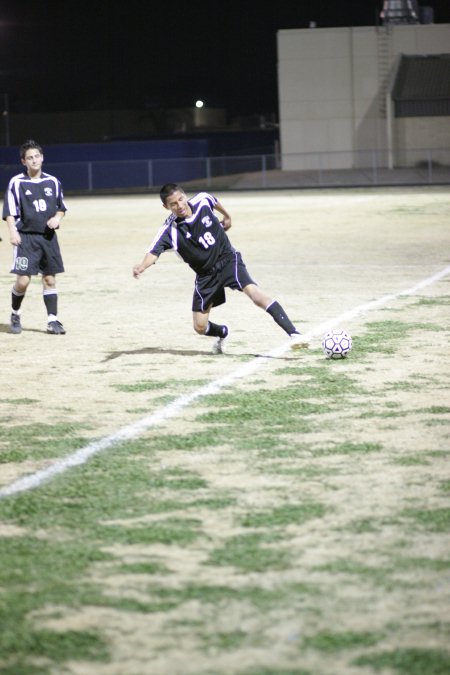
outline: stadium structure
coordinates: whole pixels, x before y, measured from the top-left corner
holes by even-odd
[[[279,108],[281,165],[283,170],[317,169],[317,154],[326,159],[328,169],[346,169],[370,165],[370,153],[376,151],[383,166],[390,168],[401,166],[415,166],[428,161],[429,151],[444,165],[450,165],[450,24],[434,24],[432,7],[420,7],[414,0],[385,1],[377,25],[362,27],[289,29],[277,31]]]

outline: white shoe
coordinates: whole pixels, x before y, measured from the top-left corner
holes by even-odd
[[[214,342],[212,348],[212,353],[215,354],[221,354],[225,353],[225,348],[224,343],[228,336],[228,327],[226,327],[226,335],[223,337],[217,338]]]
[[[294,333],[290,335],[291,341],[290,348],[293,350],[308,349],[310,345],[309,340],[303,335],[299,333]]]

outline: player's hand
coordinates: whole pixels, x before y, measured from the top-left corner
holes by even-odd
[[[145,269],[142,264],[135,264],[133,268],[133,277],[137,279],[138,279]]]
[[[11,234],[10,237],[10,243],[15,246],[17,246],[21,244],[21,237],[18,231],[15,231],[17,232]]]
[[[54,230],[58,229],[60,226],[60,221],[58,217],[56,216],[54,216],[48,220],[47,223],[47,227]]]
[[[231,228],[231,218],[227,217],[225,217],[222,222],[223,229],[226,231]]]

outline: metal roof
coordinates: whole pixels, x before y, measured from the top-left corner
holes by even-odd
[[[450,115],[450,54],[434,54],[430,55],[418,55],[408,56],[402,54],[392,92],[392,97],[395,103],[395,117],[422,116],[443,116]]]

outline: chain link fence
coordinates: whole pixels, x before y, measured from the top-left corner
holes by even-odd
[[[388,168],[387,151],[371,150],[362,152],[306,153],[299,155],[285,155],[283,161],[288,157],[288,165],[302,168],[283,170],[279,156],[273,154],[190,158],[148,159],[107,161],[45,162],[44,169],[60,179],[66,193],[88,193],[146,191],[155,191],[166,182],[175,182],[203,189],[216,188],[227,190],[310,188],[450,184],[450,149],[435,150],[423,149],[411,151],[403,151],[392,169]],[[21,171],[19,165],[1,165],[0,178],[5,189],[11,177]]]

